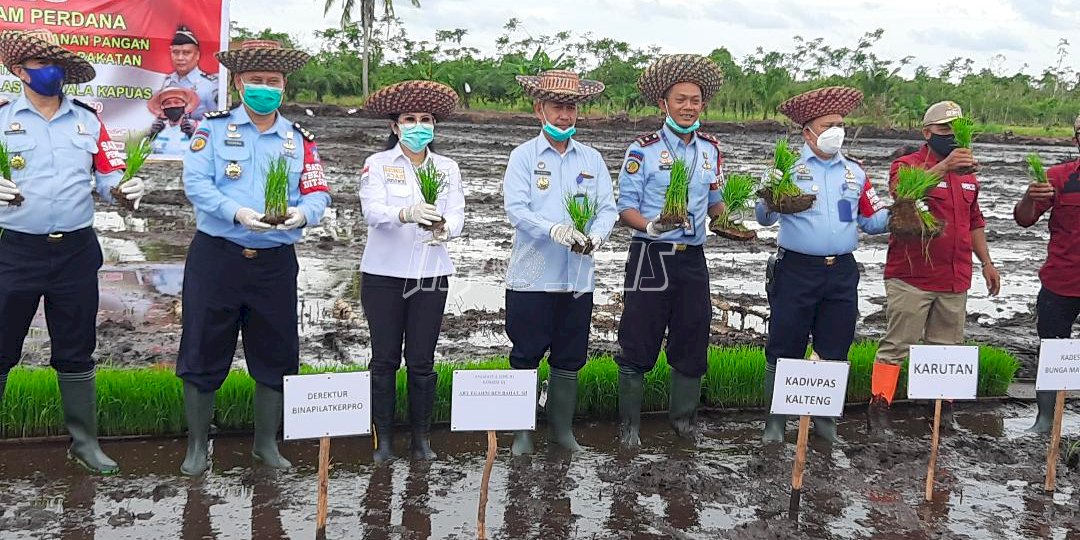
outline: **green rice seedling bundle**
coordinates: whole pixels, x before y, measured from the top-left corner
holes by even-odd
[[[122,186],[138,175],[153,150],[152,138],[132,136],[125,141],[125,170],[120,182],[114,187],[110,191],[117,204],[129,210],[133,209],[133,201],[129,201],[121,190]]]
[[[670,181],[665,194],[664,206],[658,221],[667,225],[683,226],[687,221],[687,212],[690,178],[690,172],[683,158],[676,158],[673,163],[670,173]]]
[[[974,122],[970,119],[965,117],[955,119],[951,122],[957,147],[971,150],[974,139],[976,135],[975,126]],[[958,174],[971,174],[975,172],[975,168],[969,167],[957,171]]]
[[[439,172],[431,159],[428,159],[419,167],[415,169],[418,185],[423,199],[425,203],[433,205],[437,203],[438,197],[444,192],[447,187],[447,181],[444,175]],[[444,225],[444,221],[434,222],[431,226],[421,225],[419,227],[429,230],[443,229]]]
[[[940,180],[936,175],[923,168],[903,166],[899,169],[897,183],[895,188],[896,200],[890,212],[890,232],[899,236],[919,238],[928,241],[942,232],[942,226],[926,207],[925,199],[929,190],[937,186]]]
[[[288,199],[289,165],[285,155],[269,161],[265,187],[265,212],[262,221],[271,225],[280,225],[287,220]]]
[[[756,233],[748,229],[735,219],[749,209],[756,190],[756,182],[752,176],[741,174],[734,174],[726,178],[722,193],[724,205],[724,211],[714,219],[710,225],[710,229],[718,235],[735,240],[747,241],[756,238]]]
[[[598,207],[597,202],[589,197],[587,193],[568,193],[565,197],[565,207],[568,215],[575,229],[584,235],[588,236],[590,224],[596,214]],[[584,247],[576,243],[571,246],[571,250],[577,253],[585,254],[589,254],[594,247],[589,239]]]
[[[0,174],[5,179],[11,181],[12,179],[12,166],[10,153],[6,144],[4,141],[0,141]],[[15,198],[8,203],[10,206],[19,207],[26,199],[19,193]]]
[[[771,211],[789,214],[799,213],[808,209],[812,206],[816,198],[814,194],[805,194],[794,181],[794,168],[799,159],[799,155],[791,149],[787,139],[781,137],[774,146],[774,158],[772,166],[773,170],[768,173],[765,185],[758,193],[765,201]],[[773,172],[778,170],[780,174]]]
[[[1025,158],[1028,168],[1029,174],[1036,183],[1047,184],[1048,180],[1045,168],[1040,155],[1037,153],[1030,153]]]

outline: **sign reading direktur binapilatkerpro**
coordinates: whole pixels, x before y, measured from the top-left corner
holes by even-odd
[[[976,398],[978,379],[979,357],[978,348],[973,346],[956,346],[916,345],[910,347],[908,374],[908,399],[923,399],[972,400]]]
[[[1047,339],[1042,341],[1036,383],[1036,390],[1054,391],[1059,390],[1075,390],[1080,389],[1080,340],[1072,339]]]
[[[534,430],[536,423],[537,385],[537,370],[456,370],[453,374],[453,384],[451,422],[451,431],[501,431]]]
[[[358,372],[287,376],[284,379],[284,436],[286,440],[366,435],[371,433],[370,396],[370,372]]]
[[[830,417],[842,417],[845,400],[849,366],[847,362],[838,362],[790,359],[778,359],[776,371],[776,382],[771,407],[771,414],[784,415]]]

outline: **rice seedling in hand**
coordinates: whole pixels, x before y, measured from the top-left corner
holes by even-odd
[[[1047,184],[1048,180],[1046,172],[1041,157],[1038,153],[1030,153],[1025,157],[1029,174],[1036,183]]]
[[[810,208],[816,198],[816,195],[804,194],[794,180],[794,168],[799,159],[799,154],[792,150],[786,138],[781,138],[775,143],[774,152],[773,170],[768,173],[764,187],[758,193],[765,201],[772,211],[790,214],[801,212]]]
[[[129,201],[120,188],[137,175],[153,151],[152,138],[132,136],[125,141],[125,170],[120,182],[114,187],[110,191],[115,201],[122,207],[131,210],[134,205],[133,201]]]
[[[418,184],[420,191],[425,203],[435,205],[439,197],[447,187],[447,181],[444,175],[438,171],[433,161],[429,159],[424,162],[421,166],[415,169]],[[430,226],[420,225],[420,227],[431,231],[443,229],[445,221],[441,220],[434,223]]]
[[[940,179],[934,174],[925,169],[905,166],[900,168],[898,172],[898,180],[895,188],[896,200],[890,212],[890,231],[894,234],[928,240],[940,234],[942,230],[942,226],[928,209],[925,202],[928,191],[938,185]]]
[[[265,188],[265,206],[264,217],[260,220],[274,226],[284,223],[287,219],[288,203],[288,186],[290,173],[288,159],[284,156],[280,156],[269,161],[267,172]]]
[[[589,197],[587,193],[568,193],[565,197],[565,207],[568,215],[575,229],[584,235],[588,237],[589,227],[597,212],[598,206],[597,202]],[[577,253],[586,254],[590,254],[593,248],[591,240],[589,240],[584,247],[576,243],[571,245],[571,250]]]
[[[718,235],[735,240],[750,240],[756,237],[756,233],[747,229],[740,223],[736,221],[737,217],[750,208],[752,199],[755,195],[756,182],[752,176],[743,174],[733,174],[727,178],[722,191],[724,206],[724,211],[714,219],[710,225],[710,229]]]
[[[6,144],[4,141],[0,141],[0,174],[5,180],[12,181],[12,169],[10,153]],[[16,197],[7,203],[11,206],[19,207],[26,199],[19,193]]]
[[[680,226],[684,226],[687,221],[688,192],[690,181],[690,173],[684,159],[678,157],[673,163],[670,173],[670,181],[665,194],[664,206],[658,221],[663,224]]]
[[[970,118],[963,117],[953,120],[951,123],[957,146],[960,148],[971,149],[975,134],[975,124]]]

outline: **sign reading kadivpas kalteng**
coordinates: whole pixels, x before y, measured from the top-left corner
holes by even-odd
[[[1047,339],[1042,341],[1036,383],[1036,390],[1045,391],[1070,390],[1080,390],[1080,340],[1072,339]]]
[[[537,370],[456,370],[453,375],[451,422],[451,431],[501,431],[534,430],[536,426],[537,384]]]
[[[779,359],[776,368],[776,376],[771,409],[771,414],[784,415],[830,417],[842,417],[845,400],[849,366],[847,362],[838,362],[790,359]]]
[[[284,438],[288,440],[359,435],[371,434],[370,393],[370,372],[331,373],[314,375],[284,376]]]
[[[978,379],[979,357],[978,348],[973,346],[954,346],[916,345],[910,347],[908,374],[908,399],[926,399],[971,400],[976,398]]]

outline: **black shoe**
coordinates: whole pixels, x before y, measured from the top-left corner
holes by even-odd
[[[1041,434],[1050,434],[1052,427],[1056,404],[1056,391],[1036,391],[1037,414],[1035,422],[1027,431],[1032,433]]]

